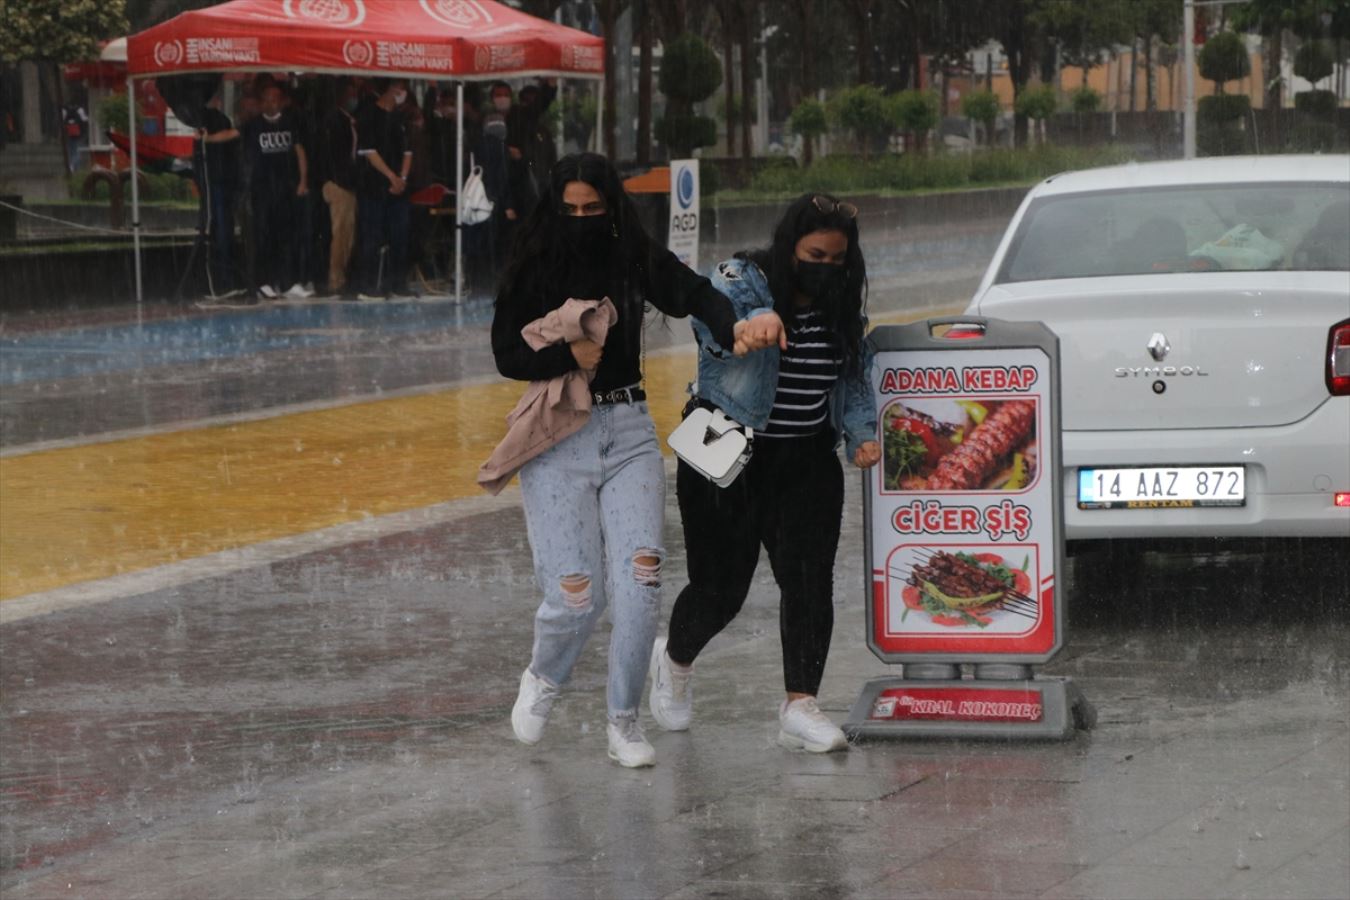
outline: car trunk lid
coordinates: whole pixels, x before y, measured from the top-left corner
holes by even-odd
[[[1286,272],[1101,277],[994,285],[971,311],[987,317],[1046,322],[1059,336],[1062,367],[1062,414],[1066,430],[1138,430],[1277,426],[1302,419],[1327,400],[1325,354],[1330,326],[1350,317],[1350,274],[1339,272]]]

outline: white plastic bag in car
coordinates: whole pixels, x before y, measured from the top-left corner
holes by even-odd
[[[1267,270],[1279,267],[1284,257],[1284,249],[1282,245],[1264,235],[1253,225],[1241,224],[1231,229],[1218,239],[1202,245],[1190,253],[1190,257],[1207,257],[1214,260],[1223,270]]]

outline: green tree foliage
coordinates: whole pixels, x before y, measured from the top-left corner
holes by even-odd
[[[986,136],[986,143],[992,143],[993,135],[993,125],[1000,112],[1000,105],[997,95],[991,91],[981,90],[968,93],[961,100],[961,111],[963,115],[983,126]]]
[[[1058,104],[1055,88],[1051,85],[1042,85],[1038,87],[1025,89],[1018,97],[1015,106],[1017,112],[1033,120],[1047,119],[1056,111]]]
[[[1207,41],[1199,54],[1198,63],[1200,73],[1203,77],[1216,82],[1216,92],[1222,94],[1224,82],[1243,78],[1251,73],[1251,65],[1244,39],[1236,33],[1229,31],[1220,33]]]
[[[658,125],[657,134],[675,158],[688,157],[694,148],[716,144],[717,128],[715,120],[694,113],[693,105],[710,97],[722,83],[722,68],[719,59],[708,44],[692,33],[685,33],[665,45],[658,87],[667,98],[666,115]]]
[[[804,100],[795,107],[789,117],[788,125],[792,132],[801,136],[806,146],[812,145],[816,138],[828,131],[828,122],[825,108],[820,102],[809,98]],[[813,154],[804,149],[804,158],[808,161]]]
[[[926,143],[926,136],[940,121],[940,100],[934,92],[925,90],[905,90],[888,98],[889,114],[892,122],[899,131],[913,136],[918,147],[923,148]]]
[[[1102,94],[1085,85],[1072,92],[1070,96],[1070,103],[1074,113],[1094,113],[1100,109],[1102,102]]]
[[[0,58],[11,64],[22,60],[47,61],[60,63],[97,58],[99,41],[118,36],[126,32],[125,0],[5,0],[0,6]]]
[[[863,156],[869,155],[872,144],[877,140],[887,137],[892,129],[892,123],[887,111],[886,99],[880,88],[873,85],[858,85],[840,91],[830,98],[828,112],[838,126],[853,133]]]
[[[94,114],[103,130],[114,130],[124,133],[128,130],[129,115],[128,102],[128,95],[124,92],[105,95],[99,102]]]
[[[1314,84],[1331,75],[1334,71],[1334,61],[1333,54],[1325,42],[1318,40],[1312,40],[1303,44],[1295,55],[1294,64],[1294,73]]]

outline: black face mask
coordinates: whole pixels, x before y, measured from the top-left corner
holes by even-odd
[[[798,290],[819,305],[838,303],[841,299],[847,284],[847,274],[845,266],[836,264],[808,262],[799,259],[797,263],[795,279]]]
[[[609,215],[572,216],[565,214],[562,218],[562,230],[570,249],[580,257],[593,258],[603,255],[609,248],[611,235],[611,224]]]

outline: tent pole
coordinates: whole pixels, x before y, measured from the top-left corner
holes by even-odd
[[[140,240],[140,216],[137,171],[138,160],[137,153],[136,103],[133,80],[129,75],[127,79],[128,105],[128,120],[130,143],[130,176],[132,203],[133,248],[135,281],[135,295],[139,319],[143,296],[141,245]]]
[[[455,301],[459,303],[463,301],[462,250],[462,236],[463,190],[464,180],[463,163],[464,155],[462,146],[464,134],[463,120],[464,114],[464,83],[460,80],[456,86],[456,119],[457,139],[455,147],[456,153],[456,209],[455,232]]]

